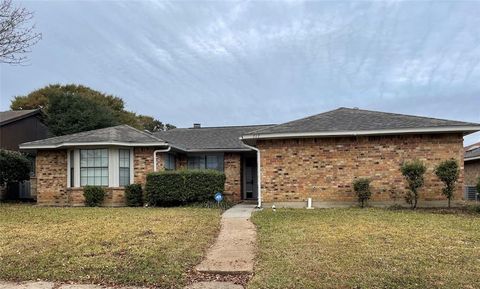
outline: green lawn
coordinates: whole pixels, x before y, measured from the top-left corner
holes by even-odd
[[[394,211],[379,209],[339,209],[295,210],[280,209],[275,212],[267,210],[255,214],[253,219],[258,228],[258,254],[254,277],[249,284],[248,288],[450,288],[454,289],[467,288],[480,288],[480,215],[456,214],[441,214],[424,211],[413,212],[408,210]]]
[[[219,229],[220,210],[192,208],[147,209],[141,208],[52,208],[18,205],[0,205],[0,280],[36,280],[73,281],[87,283],[156,285],[162,287],[181,288],[186,281],[187,271],[201,260],[205,251],[212,243]]]

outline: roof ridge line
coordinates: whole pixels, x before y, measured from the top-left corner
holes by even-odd
[[[249,134],[260,132],[263,130],[270,129],[288,124],[294,122],[305,120],[309,119],[310,118],[328,113],[342,109],[349,109],[344,107],[339,107],[339,108],[327,111],[324,112],[311,115],[301,118],[278,124],[274,125],[270,127],[252,131],[253,132],[249,132]]]
[[[123,124],[119,126],[125,126],[135,130],[144,135],[155,139],[159,141],[166,142],[166,141],[157,137],[152,134],[154,133],[148,133],[144,131],[142,131],[127,124]]]
[[[424,116],[413,114],[408,114],[393,112],[378,111],[376,110],[363,109],[355,108],[357,109],[342,107],[338,109],[358,110],[367,112],[378,113],[386,115],[395,115],[405,117],[411,117],[427,119],[434,120],[446,121],[450,121],[461,122],[467,124],[475,124],[477,123],[448,119]]]

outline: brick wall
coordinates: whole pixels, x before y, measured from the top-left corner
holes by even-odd
[[[125,199],[124,188],[116,188],[108,187],[105,188],[106,194],[105,199],[102,205],[105,206],[125,206]],[[84,206],[85,199],[83,195],[83,188],[67,188],[67,195],[68,205],[73,206]]]
[[[138,147],[134,149],[134,182],[144,185],[146,182],[146,178],[147,174],[154,171],[153,168],[154,164],[153,153],[157,148],[144,148]],[[164,162],[163,153],[157,153],[157,171],[160,171],[164,170]]]
[[[445,200],[441,192],[442,185],[433,172],[435,166],[444,160],[452,158],[457,159],[461,167],[461,172],[455,199],[462,199],[463,173],[463,140],[462,135],[456,134],[442,135],[379,136],[371,137],[276,140],[258,140],[257,145],[261,151],[262,181],[262,198],[264,202],[282,202],[303,201],[309,197],[318,202],[356,202],[351,183],[355,177],[367,177],[372,179],[372,201],[391,201],[397,199],[402,199],[406,184],[399,168],[403,161],[418,159],[422,160],[427,166],[427,171],[425,177],[425,184],[420,193],[420,199],[424,201]]]
[[[241,201],[242,197],[241,184],[242,180],[241,176],[242,172],[241,167],[241,155],[237,153],[224,153],[224,172],[226,177],[225,188],[225,193],[226,197],[232,201],[237,202]]]
[[[37,180],[37,204],[42,205],[67,206],[71,205],[79,206],[84,204],[83,188],[67,188],[67,150],[39,150],[37,154],[36,163],[37,172],[36,176]],[[153,171],[153,152],[156,148],[134,148],[134,183],[145,184],[147,174]],[[121,206],[125,204],[123,188],[110,188],[106,188],[107,195],[104,204],[106,206]],[[157,166],[158,170],[163,170],[164,164],[162,154],[158,152],[157,157]]]
[[[40,205],[52,205],[63,206],[68,205],[68,201],[66,189],[67,185],[67,150],[40,150],[37,152],[36,163],[37,193],[37,203]]]
[[[465,174],[465,185],[473,186],[476,185],[480,177],[480,159],[478,160],[474,160],[465,162],[464,166],[465,166],[464,170]]]

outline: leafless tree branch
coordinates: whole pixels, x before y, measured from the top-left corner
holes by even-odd
[[[33,13],[24,8],[15,6],[13,5],[11,0],[0,0],[0,63],[17,64],[23,64],[27,59],[26,53],[30,52],[30,48],[40,40],[42,35],[39,33],[35,32],[35,25],[30,23],[33,18]]]

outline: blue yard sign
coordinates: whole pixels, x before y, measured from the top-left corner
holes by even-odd
[[[223,200],[223,196],[221,192],[217,192],[214,197],[214,198],[217,202],[218,203],[219,203]]]

